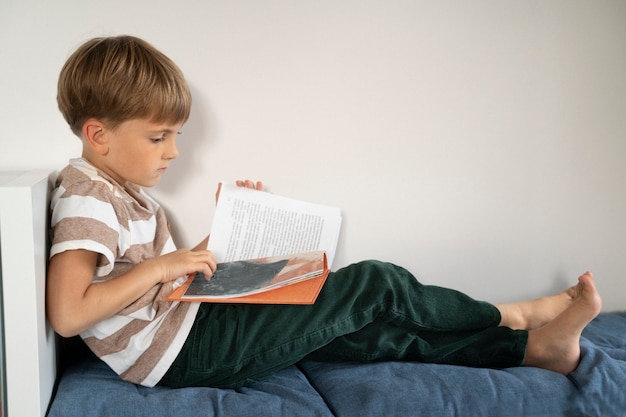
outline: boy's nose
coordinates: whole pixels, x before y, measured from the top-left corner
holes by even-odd
[[[170,142],[170,145],[167,150],[164,156],[167,159],[175,159],[178,157],[179,153],[176,143],[175,139]]]

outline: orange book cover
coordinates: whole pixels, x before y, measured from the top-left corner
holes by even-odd
[[[220,263],[214,275],[208,280],[201,273],[190,276],[184,284],[175,290],[166,299],[172,301],[230,303],[281,304],[313,304],[322,288],[330,271],[327,265],[326,252],[319,251],[283,256],[277,256],[239,261]]]

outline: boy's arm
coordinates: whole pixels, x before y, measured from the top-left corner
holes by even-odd
[[[158,283],[171,281],[187,274],[199,271],[210,277],[217,266],[211,252],[204,250],[193,251],[182,249],[141,263],[122,275],[104,282],[92,283],[98,255],[94,252],[83,250],[71,250],[54,255],[50,260],[47,281],[46,307],[48,319],[54,329],[61,335],[67,337],[76,335],[101,321],[114,315],[141,297]]]

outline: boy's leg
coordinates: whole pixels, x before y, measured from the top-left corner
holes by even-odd
[[[405,269],[386,263],[367,261],[341,269],[330,275],[315,305],[238,305],[206,304],[202,306],[193,329],[181,353],[162,381],[164,385],[178,386],[197,385],[220,386],[238,386],[261,379],[306,357],[328,360],[347,359],[365,360],[388,359],[404,359],[483,366],[503,366],[520,365],[526,346],[527,332],[497,327],[501,315],[493,305],[476,301],[459,292],[439,287],[422,285]]]

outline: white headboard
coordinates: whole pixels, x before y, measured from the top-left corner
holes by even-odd
[[[48,210],[50,187],[50,172],[30,171],[26,172],[0,172],[0,254],[2,285],[2,316],[4,320],[4,349],[6,385],[6,398],[2,398],[7,417],[39,416],[44,417],[52,394],[56,375],[55,334],[45,319],[45,283],[47,262]]]

